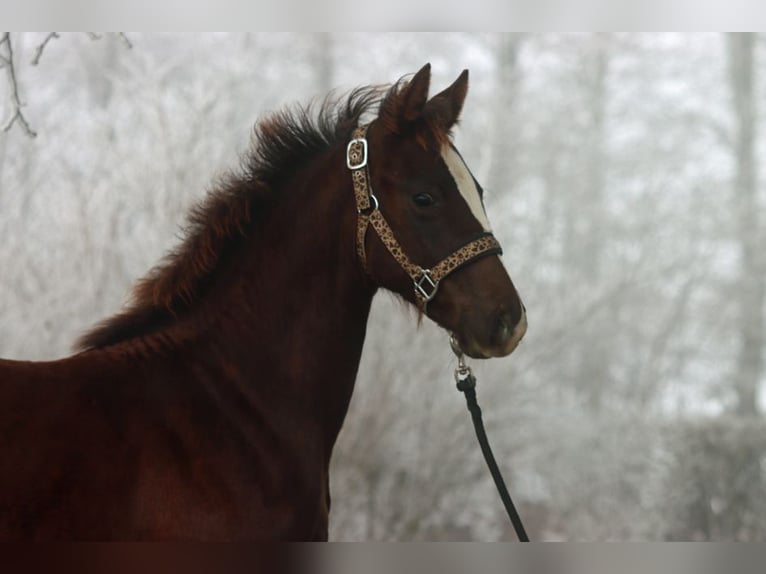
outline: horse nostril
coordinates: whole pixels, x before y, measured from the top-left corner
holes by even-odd
[[[526,331],[526,310],[520,301],[519,306],[512,311],[503,306],[498,311],[495,317],[494,327],[491,333],[491,341],[493,345],[499,348],[504,348],[515,347],[518,342],[524,335]]]
[[[495,331],[494,342],[498,345],[503,346],[512,336],[514,331],[515,325],[509,313],[503,312],[498,316]]]

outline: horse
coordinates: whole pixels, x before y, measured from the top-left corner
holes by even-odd
[[[340,98],[272,113],[256,123],[252,145],[240,169],[229,174],[192,210],[183,242],[138,282],[124,311],[96,326],[79,340],[73,356],[47,362],[0,360],[0,539],[46,540],[327,540],[331,500],[328,472],[331,455],[352,395],[373,296],[382,289],[391,291],[452,334],[467,355],[478,358],[501,357],[513,351],[526,331],[526,311],[503,264],[483,206],[482,189],[457,151],[452,133],[468,90],[467,69],[447,88],[429,99],[430,64],[386,87],[363,86]]]

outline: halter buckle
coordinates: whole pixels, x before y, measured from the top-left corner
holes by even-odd
[[[420,269],[421,276],[417,279],[414,280],[414,286],[417,293],[424,299],[424,303],[427,303],[434,298],[437,292],[440,281],[436,281],[432,278],[430,269]]]
[[[368,144],[366,138],[354,138],[347,144],[347,158],[346,156],[348,170],[357,170],[367,166],[368,158]],[[358,151],[352,149],[352,147],[361,144],[361,160],[358,156]]]

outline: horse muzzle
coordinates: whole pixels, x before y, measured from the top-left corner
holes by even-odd
[[[514,319],[513,314],[508,311],[500,311],[490,318],[487,326],[481,329],[466,328],[455,334],[461,348],[466,355],[478,359],[507,356],[515,350],[526,333],[528,323],[525,309],[522,304],[520,317]]]

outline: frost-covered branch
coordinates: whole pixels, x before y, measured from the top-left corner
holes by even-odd
[[[43,42],[39,44],[35,52],[35,55],[31,63],[33,66],[37,66],[47,45],[51,40],[59,38],[59,34],[56,32],[50,32],[43,41]]]
[[[13,40],[10,32],[3,32],[0,36],[0,69],[5,69],[8,81],[11,115],[1,128],[3,132],[7,132],[18,122],[26,134],[31,137],[36,137],[36,132],[32,129],[24,115],[22,109],[25,105],[21,100],[19,94],[19,86],[16,66],[14,60]],[[61,36],[58,32],[49,32],[35,50],[31,65],[36,66],[38,65],[48,44]],[[124,32],[116,33],[126,49],[133,49],[133,44]],[[86,32],[87,36],[94,41],[102,39],[103,35],[93,32]]]
[[[133,48],[133,44],[124,32],[119,32],[118,34],[120,39],[122,40],[124,44],[127,49],[131,49]]]
[[[119,38],[123,43],[126,49],[132,49],[133,45],[131,41],[124,32],[119,32],[115,34],[117,34]],[[86,32],[86,34],[91,41],[97,41],[102,39],[104,35],[94,32]]]
[[[31,137],[36,137],[36,133],[30,126],[23,114],[22,109],[23,105],[20,99],[19,94],[18,84],[14,62],[14,58],[12,40],[10,32],[4,32],[0,40],[0,47],[5,46],[6,50],[6,54],[0,54],[0,62],[6,70],[11,94],[12,115],[2,128],[3,132],[8,132],[17,120],[27,135]]]

